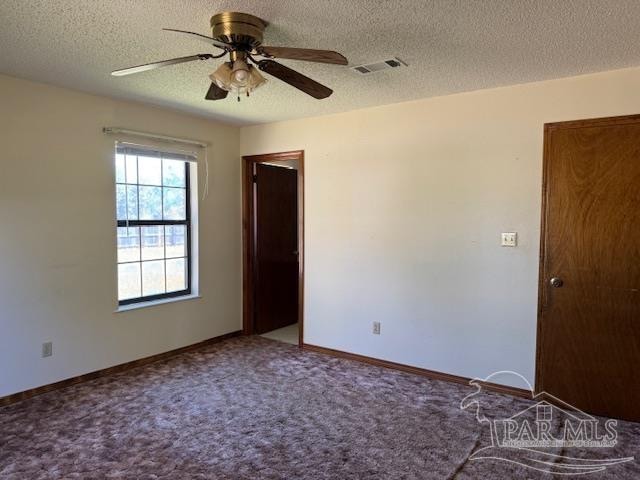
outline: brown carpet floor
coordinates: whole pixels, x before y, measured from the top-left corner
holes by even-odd
[[[477,422],[473,411],[459,410],[460,400],[474,388],[429,379],[318,354],[299,351],[297,347],[257,337],[244,336],[163,361],[40,396],[0,409],[0,478],[22,480],[51,479],[386,479],[549,479],[553,476],[503,461],[468,459],[472,452],[488,444],[488,430]],[[600,455],[619,457],[640,455],[640,423],[619,422],[619,444]],[[496,394],[483,394],[483,402],[496,412],[513,412],[531,405],[527,401]],[[638,461],[615,466],[580,478],[640,479]]]

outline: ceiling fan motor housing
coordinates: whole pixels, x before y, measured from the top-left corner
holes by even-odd
[[[212,37],[223,42],[232,44],[239,47],[244,47],[250,50],[262,45],[264,30],[269,23],[255,16],[249,14],[236,12],[224,12],[214,15],[211,19]]]

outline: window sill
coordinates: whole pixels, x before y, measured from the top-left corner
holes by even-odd
[[[144,302],[121,305],[116,309],[114,313],[118,313],[150,307],[171,303],[197,299],[202,298],[199,294],[191,294],[190,295],[168,298]]]

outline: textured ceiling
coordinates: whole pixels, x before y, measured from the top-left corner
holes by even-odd
[[[331,113],[433,96],[640,65],[640,0],[440,0],[277,0],[269,1],[155,0],[1,0],[0,5],[0,69],[2,73],[99,94],[163,105],[239,124],[251,124]],[[160,30],[164,27],[190,30],[209,35],[209,16],[227,9],[255,14],[270,22],[263,42],[268,45],[334,49],[346,55],[352,66],[397,56],[411,66],[360,77],[346,67],[290,61],[284,63],[336,90],[329,99],[318,101],[270,77],[268,84],[240,103],[232,98],[215,103],[202,100],[210,82],[207,77],[221,60],[178,65],[119,79],[108,75],[114,69],[188,54],[213,52],[207,45],[186,36]]]

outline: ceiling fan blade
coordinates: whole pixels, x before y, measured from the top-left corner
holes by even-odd
[[[205,97],[206,100],[220,100],[226,98],[229,92],[217,86],[213,81]]]
[[[172,65],[189,62],[197,60],[204,60],[214,58],[214,56],[210,54],[198,54],[195,55],[170,59],[162,61],[145,64],[124,69],[116,70],[110,74],[114,76],[123,76],[128,75]]]
[[[329,97],[333,92],[331,89],[283,65],[271,60],[261,60],[258,64],[259,69],[279,79],[317,99],[323,99]]]
[[[347,65],[348,61],[344,56],[337,52],[333,51],[296,48],[261,46],[257,48],[257,52],[261,55],[269,57],[324,63],[342,65]]]
[[[225,50],[228,50],[231,46],[214,38],[194,32],[187,31],[175,29],[163,28],[164,31],[168,31],[180,33],[185,33],[196,37],[196,38],[209,44]]]

